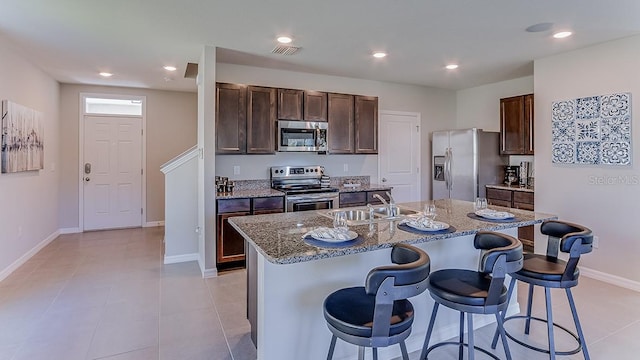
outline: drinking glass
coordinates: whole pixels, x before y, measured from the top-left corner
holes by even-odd
[[[429,225],[433,224],[433,222],[437,215],[436,205],[432,202],[428,202],[424,207],[424,216],[428,218],[429,220]]]
[[[487,208],[488,204],[487,203],[487,199],[483,197],[479,197],[475,199],[474,208],[475,211],[483,210]]]
[[[339,211],[334,214],[333,225],[334,229],[346,232],[348,231],[347,218],[346,212],[342,211]]]

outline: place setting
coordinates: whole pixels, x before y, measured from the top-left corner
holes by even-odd
[[[434,235],[439,234],[452,233],[456,231],[456,228],[444,222],[436,221],[437,211],[435,204],[430,202],[425,205],[422,213],[417,216],[410,216],[398,223],[397,228],[405,231],[418,234],[425,234]]]
[[[475,199],[474,206],[474,211],[467,214],[468,217],[477,220],[489,222],[500,223],[507,223],[519,221],[519,219],[513,214],[509,212],[496,210],[488,208],[488,203],[486,198],[479,197]]]
[[[320,227],[310,230],[302,236],[303,240],[308,244],[316,247],[331,248],[337,248],[353,246],[358,244],[364,240],[354,231],[348,229],[346,212],[343,211],[339,211],[334,214],[333,224],[333,228],[325,227]]]

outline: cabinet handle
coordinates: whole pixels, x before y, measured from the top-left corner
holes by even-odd
[[[529,100],[529,147],[529,151],[533,153],[533,105],[531,100]]]
[[[504,102],[501,102],[501,135],[502,139],[501,150],[504,151],[505,151],[505,131],[506,133],[505,124],[505,117]]]

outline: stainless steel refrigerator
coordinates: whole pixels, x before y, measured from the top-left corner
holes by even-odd
[[[449,198],[469,201],[473,201],[476,197],[486,197],[485,184],[498,184],[502,182],[501,173],[505,164],[505,159],[499,155],[499,132],[485,132],[480,129],[473,128],[460,130],[438,131],[432,133],[432,199],[444,199]]]

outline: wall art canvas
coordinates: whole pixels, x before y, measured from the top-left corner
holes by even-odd
[[[7,100],[2,100],[2,116],[1,127],[2,131],[1,148],[1,173],[10,173],[26,171],[31,171],[43,169],[44,161],[44,141],[43,124],[42,120],[43,116],[41,112],[15,103]]]
[[[627,166],[632,164],[631,99],[631,93],[618,93],[612,94],[586,97],[554,102],[552,104],[552,162],[565,164]]]

